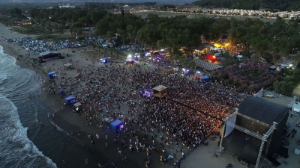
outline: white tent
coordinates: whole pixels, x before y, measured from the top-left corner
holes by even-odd
[[[237,55],[238,60],[239,59],[243,59],[243,56],[241,55]]]
[[[299,113],[300,111],[300,103],[299,102],[295,102],[292,108],[294,113]]]

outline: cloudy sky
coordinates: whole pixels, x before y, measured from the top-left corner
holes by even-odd
[[[185,3],[190,3],[195,1],[197,0],[0,0],[0,2],[73,2],[71,1],[89,2],[93,1],[96,2],[96,1],[103,2],[125,2],[123,3],[130,2],[152,2],[163,3],[168,2]]]

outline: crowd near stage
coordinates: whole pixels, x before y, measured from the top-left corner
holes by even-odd
[[[64,64],[72,64],[76,71],[67,69],[57,63],[59,65],[49,66],[47,71],[56,73],[58,77],[55,82],[49,83],[45,90],[50,94],[59,90],[63,89],[66,97],[64,104],[67,109],[73,104],[79,102],[80,106],[76,105],[72,108],[82,119],[82,123],[98,129],[97,135],[91,135],[94,144],[97,141],[93,140],[108,126],[112,131],[108,134],[113,134],[115,140],[121,144],[120,148],[124,150],[136,151],[145,150],[147,156],[151,151],[156,151],[157,156],[153,155],[149,155],[145,165],[150,166],[150,160],[158,156],[162,163],[167,162],[171,162],[178,165],[183,158],[194,149],[205,141],[211,134],[215,132],[229,114],[229,111],[241,102],[234,88],[228,88],[219,83],[204,82],[194,77],[193,73],[189,78],[180,74],[176,75],[161,74],[154,62],[145,67],[143,63],[139,63],[131,64],[132,60],[130,56],[125,63],[117,63],[103,64],[103,59],[98,63],[91,66],[82,66],[70,59],[60,60],[55,60]],[[121,129],[109,125],[119,119],[124,124]],[[76,78],[72,77],[71,73],[79,74]],[[145,60],[140,57],[139,61]],[[55,63],[48,62],[50,65]]]

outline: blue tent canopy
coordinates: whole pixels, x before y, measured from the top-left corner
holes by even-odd
[[[105,58],[100,59],[100,63],[104,64],[108,63],[108,58],[105,57]]]
[[[72,96],[69,96],[65,98],[65,100],[69,100],[76,99]]]
[[[164,57],[160,55],[158,57],[157,55],[157,60],[162,60]]]
[[[110,123],[110,130],[115,132],[119,132],[122,131],[123,127],[122,129],[123,123],[123,122],[117,119],[113,121]]]
[[[60,89],[59,93],[62,94],[66,93],[65,92],[64,89]]]
[[[130,58],[126,59],[125,65],[126,64],[134,64],[134,60]]]
[[[140,95],[145,97],[150,98],[153,93],[154,92],[152,88],[141,88],[140,93]]]
[[[209,76],[202,76],[200,77],[202,82],[203,83],[208,83],[210,80]]]
[[[67,107],[68,106],[73,104],[77,102],[76,101],[74,97],[73,96],[69,96],[65,98],[66,102]]]
[[[56,72],[49,72],[48,75],[49,80],[52,80],[56,78],[57,77],[55,73]]]

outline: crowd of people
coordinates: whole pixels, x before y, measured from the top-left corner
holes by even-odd
[[[68,48],[78,48],[88,46],[112,47],[113,47],[118,50],[131,50],[133,51],[142,50],[141,46],[136,45],[120,45],[116,46],[116,42],[117,37],[114,37],[110,39],[99,36],[87,36],[82,38],[70,40],[70,39],[61,40],[43,39],[39,40],[31,37],[25,37],[14,39],[6,39],[9,44],[13,42],[17,44],[27,51],[35,53],[46,52],[44,51],[54,50],[54,51],[63,49]]]
[[[49,68],[54,66],[49,66],[48,72],[54,71],[58,74],[59,78],[46,89],[49,94],[60,95],[55,93],[63,88],[67,95],[73,95],[77,100],[83,104],[84,109],[81,113],[83,124],[94,126],[101,131],[112,121],[116,119],[120,119],[124,122],[125,126],[123,137],[116,136],[113,141],[122,144],[121,147],[136,151],[145,150],[149,158],[145,164],[147,168],[150,163],[149,151],[153,150],[158,151],[161,155],[160,159],[162,162],[174,157],[178,160],[186,155],[188,151],[193,149],[206,139],[210,135],[222,124],[222,119],[228,116],[227,111],[239,103],[234,90],[215,84],[203,84],[196,80],[179,75],[174,75],[162,74],[155,68],[150,68],[141,64],[125,65],[117,64],[95,65],[93,64],[85,66],[78,64],[75,68],[80,75],[76,78],[67,74],[69,70],[64,68],[62,64],[56,68]],[[168,87],[168,96],[165,98],[144,98],[139,93],[140,88],[152,88],[158,85],[163,85]],[[108,143],[104,144],[107,148]],[[93,139],[91,142],[96,143]],[[98,133],[95,137],[99,137]]]

